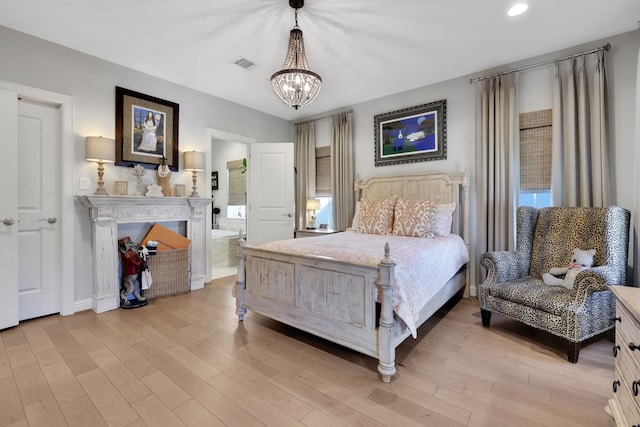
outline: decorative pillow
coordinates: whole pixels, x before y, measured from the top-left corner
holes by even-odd
[[[447,204],[439,204],[435,206],[435,217],[431,225],[431,232],[436,236],[448,236],[451,232],[452,223],[453,219],[453,213],[456,207],[456,202],[452,202]]]
[[[434,218],[435,201],[431,200],[410,200],[398,199],[395,206],[393,228],[393,235],[416,237],[430,237],[434,236],[430,232],[432,222]]]
[[[351,229],[357,232],[360,220],[360,201],[357,201],[356,204],[354,216],[352,220],[352,222]]]
[[[385,235],[392,234],[393,221],[394,217],[394,208],[396,203],[397,195],[393,197],[379,201],[364,199],[360,201],[359,218],[357,231],[361,233],[370,234],[378,234]]]

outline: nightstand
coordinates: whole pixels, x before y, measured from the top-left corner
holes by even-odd
[[[295,230],[295,235],[294,233],[295,238],[299,238],[314,237],[342,232],[342,230],[337,230],[329,229],[325,230],[315,229],[305,229],[303,230]]]

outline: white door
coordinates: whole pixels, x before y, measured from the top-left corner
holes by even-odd
[[[250,153],[247,170],[249,181],[248,227],[247,240],[250,245],[258,245],[270,241],[292,238],[294,233],[295,204],[294,187],[294,152],[292,143],[257,143],[250,145]]]
[[[59,268],[61,263],[59,226],[58,219],[60,215],[59,198],[58,166],[60,162],[60,114],[58,106],[27,101],[18,101],[18,168],[17,175],[18,197],[18,219],[19,320],[23,320],[59,312],[60,308],[60,279]]]
[[[18,194],[16,182],[18,158],[17,139],[17,97],[15,93],[0,89],[0,144],[3,154],[3,164],[0,168],[0,207],[0,271],[2,275],[0,282],[0,329],[4,329],[18,324]]]

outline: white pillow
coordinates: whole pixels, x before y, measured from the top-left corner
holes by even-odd
[[[456,207],[456,203],[452,202],[447,204],[440,204],[435,206],[435,216],[433,221],[431,225],[431,232],[436,236],[448,236],[451,232],[453,217],[453,213]]]

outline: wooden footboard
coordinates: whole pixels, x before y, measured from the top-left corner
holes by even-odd
[[[395,348],[393,334],[395,322],[391,297],[391,288],[395,264],[389,256],[389,247],[385,248],[385,256],[377,267],[350,264],[334,260],[308,256],[276,253],[249,246],[241,239],[236,292],[236,312],[242,321],[248,309],[378,359],[379,363],[378,369],[384,382],[388,382],[395,373]],[[381,319],[376,319],[376,286],[381,286]]]

